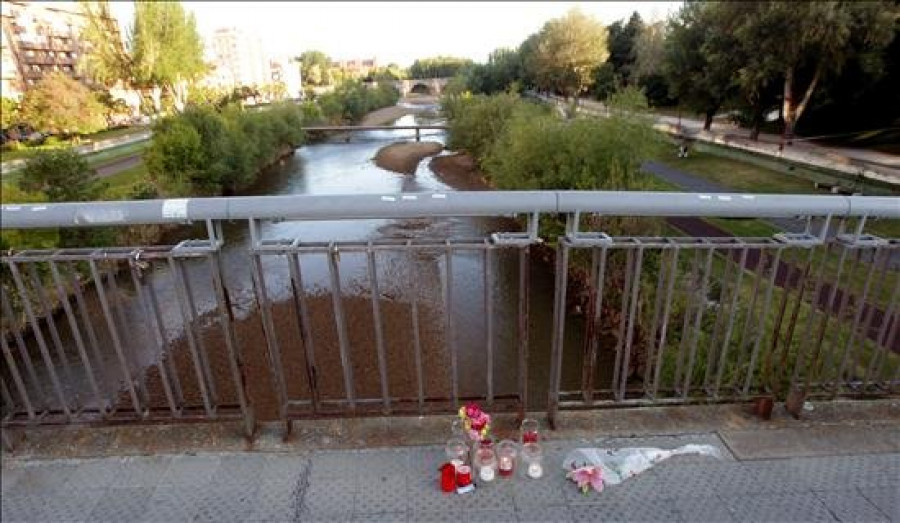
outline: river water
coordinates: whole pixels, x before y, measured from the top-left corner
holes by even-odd
[[[355,132],[347,141],[343,138],[302,146],[280,164],[266,171],[257,185],[245,193],[256,195],[313,194],[382,194],[451,191],[430,169],[426,158],[412,177],[377,168],[372,159],[381,147],[400,140],[414,141],[413,130]],[[503,227],[499,220],[471,218],[413,220],[409,219],[263,223],[260,230],[264,239],[297,239],[306,242],[339,242],[410,238],[440,241],[450,238],[484,238]],[[485,394],[486,334],[488,328],[484,298],[484,252],[454,250],[449,287],[452,293],[451,330],[457,351],[461,395],[479,396]],[[126,276],[116,307],[121,314],[121,329],[133,372],[141,372],[158,364],[163,354],[184,340],[184,323],[170,269],[166,264],[157,264],[145,279],[158,296],[166,338],[162,344],[153,341],[152,329]],[[422,251],[411,257],[408,252],[381,251],[375,256],[381,301],[408,304],[413,291],[420,306],[433,313],[426,328],[441,347],[445,345],[447,336],[441,280],[446,261],[443,252]],[[496,394],[515,393],[517,352],[518,258],[514,251],[496,251],[490,293],[494,310],[494,377]],[[529,278],[531,293],[529,325],[529,402],[533,408],[546,402],[552,318],[553,274],[544,264],[532,263]],[[246,222],[224,224],[225,244],[221,256],[229,296],[237,322],[259,324],[248,251],[250,240]],[[339,260],[341,293],[344,299],[371,298],[365,253],[346,253]],[[204,261],[184,262],[201,325],[211,325],[216,304],[210,281],[209,265]],[[286,256],[271,256],[262,257],[267,293],[276,306],[275,314],[285,314],[277,305],[293,300]],[[111,377],[122,375],[95,294],[88,291],[87,304],[93,314],[101,355],[100,370],[110,383],[123,383]],[[331,295],[327,257],[322,254],[310,254],[300,257],[305,291],[313,298]],[[376,352],[371,323],[347,321],[353,352]],[[411,325],[385,318],[385,338],[390,347],[411,336]],[[90,396],[86,380],[76,370],[73,376],[62,375],[64,386],[84,398]],[[440,122],[433,109],[398,119],[396,125]],[[57,320],[69,360],[76,363],[78,357],[63,318]],[[580,326],[567,328],[567,346],[580,347]],[[444,143],[444,131],[423,131],[422,139]],[[282,352],[288,354],[301,352],[283,339]],[[263,346],[266,339],[256,336],[241,343]],[[446,357],[424,362],[446,366]],[[325,321],[334,321],[329,309],[324,309]],[[46,373],[39,364],[37,371],[42,382]],[[357,372],[377,372],[363,365]],[[578,369],[569,368],[565,374],[571,378]],[[449,369],[439,369],[438,374],[449,374]]]

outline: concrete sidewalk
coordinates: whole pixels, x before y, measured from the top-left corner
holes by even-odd
[[[542,479],[499,479],[467,495],[443,494],[438,487],[438,466],[444,459],[442,446],[293,453],[240,452],[120,457],[79,460],[60,459],[9,463],[2,470],[2,521],[30,521],[424,521],[900,521],[900,453],[738,461],[715,433],[664,437],[555,441],[545,444],[547,473]],[[600,493],[581,494],[565,477],[560,465],[566,452],[580,446],[653,446],[671,448],[688,443],[708,443],[722,448],[723,460],[701,456],[675,456],[638,476]]]
[[[900,521],[900,402],[889,400],[813,402],[801,421],[792,419],[779,407],[770,422],[759,422],[745,405],[704,405],[560,412],[557,431],[543,430],[545,476],[540,479],[500,479],[467,495],[443,494],[438,487],[438,465],[445,460],[443,446],[452,416],[369,418],[296,421],[291,439],[284,441],[281,423],[262,423],[252,444],[242,438],[240,422],[35,428],[16,433],[15,449],[2,455],[2,521],[331,521],[813,521]],[[672,448],[691,442],[719,447],[723,459],[700,456],[676,456],[605,492],[583,495],[564,477],[561,462],[570,449],[587,446],[614,448],[641,446]],[[497,414],[494,420],[496,433],[502,438],[516,434],[513,414]]]

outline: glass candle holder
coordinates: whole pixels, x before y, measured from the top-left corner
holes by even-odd
[[[493,449],[493,445],[485,445],[475,450],[475,470],[480,481],[485,483],[493,481],[497,477],[498,464],[496,454]]]
[[[518,451],[516,443],[510,440],[504,440],[499,443],[497,450],[498,470],[500,477],[511,477],[514,473]]]
[[[445,447],[446,456],[449,461],[459,460],[459,461],[464,463],[468,461],[468,447],[464,439],[454,437],[448,440]]]
[[[538,435],[538,430],[539,426],[537,420],[528,418],[523,420],[521,426],[521,440],[523,444],[528,443],[538,443],[539,436]]]
[[[459,418],[455,418],[451,424],[451,437],[456,438],[464,439],[464,440],[468,437],[466,433],[463,421]]]
[[[522,455],[522,465],[526,476],[533,479],[537,479],[543,476],[544,470],[542,460],[542,449],[538,443],[527,443],[523,445],[521,453]]]

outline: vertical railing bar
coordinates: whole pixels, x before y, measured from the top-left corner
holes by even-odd
[[[685,281],[685,285],[686,303],[684,309],[684,316],[682,324],[681,337],[679,341],[679,349],[673,381],[675,392],[681,394],[682,373],[684,369],[685,357],[691,336],[689,330],[691,324],[690,320],[693,314],[694,305],[697,300],[697,295],[696,282],[699,276],[700,269],[701,249],[695,249],[693,263],[689,279]]]
[[[416,257],[416,253],[412,248],[412,241],[408,240],[406,245],[411,273],[409,280],[410,303],[413,338],[414,359],[416,371],[418,403],[419,414],[424,413],[425,396],[424,387],[424,374],[422,356],[418,306],[418,265]]]
[[[860,336],[859,351],[855,347],[851,345],[851,352],[853,360],[850,368],[854,373],[859,365],[861,354],[865,349],[866,341],[870,334],[875,311],[878,306],[879,289],[875,293],[875,297],[869,305],[863,321],[863,327],[860,332]],[[876,264],[879,253],[883,253],[883,258],[877,281],[882,282],[887,281],[888,269],[889,265],[888,261],[891,256],[891,252],[887,250],[877,249],[873,255],[872,265]],[[865,299],[860,306],[865,309],[866,305]],[[873,360],[877,352],[873,352]],[[877,351],[877,347],[874,347],[874,351]]]
[[[281,353],[272,317],[271,304],[266,289],[265,279],[261,263],[261,253],[255,250],[258,246],[258,235],[256,219],[249,219],[248,224],[252,240],[251,251],[251,275],[258,307],[260,314],[263,330],[267,345],[267,358],[271,374],[274,381],[279,404],[279,418],[285,425],[285,438],[290,434],[291,424],[287,417],[288,396],[282,364]]]
[[[556,274],[554,301],[553,336],[551,350],[550,387],[548,402],[548,417],[551,427],[555,427],[561,381],[563,350],[564,345],[566,294],[568,259],[568,245],[564,237],[557,237]],[[566,219],[571,220],[571,215]]]
[[[894,320],[890,335],[886,341],[886,347],[893,347],[897,339],[898,332],[900,332],[899,324],[900,326],[900,316],[896,316]],[[887,384],[889,393],[893,394],[896,385],[900,384],[900,365],[897,365],[894,374],[893,379]],[[885,362],[888,360],[885,357]]]
[[[799,267],[799,280],[797,283],[797,290],[796,297],[786,332],[784,337],[782,354],[779,369],[788,369],[791,350],[791,346],[802,303],[803,304],[810,272],[814,255],[814,248],[808,248],[809,254],[801,269]],[[773,358],[778,355],[774,351],[777,342],[773,342]],[[799,352],[794,362],[795,366],[797,365],[799,358]],[[788,294],[788,289],[785,287],[785,294]],[[775,335],[777,340],[777,329]],[[816,307],[813,303],[812,308]]]
[[[680,256],[681,248],[676,245],[672,250],[672,258],[671,267],[669,271],[665,302],[663,309],[663,314],[660,325],[659,343],[656,349],[656,361],[654,365],[654,372],[651,398],[656,399],[659,389],[659,384],[663,359],[663,355],[666,345],[668,325],[676,282],[678,278],[678,261]]]
[[[345,386],[345,395],[351,411],[356,411],[356,397],[352,363],[342,301],[340,277],[338,262],[338,249],[333,241],[328,245],[328,261],[331,289],[333,310],[337,331],[340,355]]]
[[[25,385],[21,377],[7,341],[5,333],[0,332],[0,348],[2,348],[3,355],[8,367],[15,386],[22,400],[28,416],[33,421],[36,417],[35,410],[32,404]]]
[[[172,256],[168,256],[168,262],[173,280],[175,284],[175,292],[184,324],[184,336],[187,342],[191,355],[199,390],[200,390],[207,415],[211,417],[215,417],[214,404],[211,402],[205,375],[197,348],[195,337],[192,314],[188,309],[185,296],[185,289],[183,283],[181,271],[179,269],[177,260]]]
[[[617,395],[618,402],[624,400],[628,377],[628,372],[630,363],[635,319],[637,312],[637,305],[639,300],[640,286],[643,264],[643,259],[644,247],[638,248],[636,258],[634,262],[634,274],[632,280],[632,288],[630,292],[630,303],[628,315],[624,357],[622,363],[622,367]]]
[[[455,409],[459,409],[458,386],[458,358],[454,335],[454,328],[452,314],[453,299],[452,292],[452,252],[449,241],[445,241],[445,259],[444,270],[441,277],[441,282],[442,294],[444,302],[444,321],[446,341],[446,345],[450,356],[451,370],[451,395],[453,404]]]
[[[741,252],[738,269],[732,292],[730,305],[728,309],[728,319],[725,333],[724,333],[718,362],[716,366],[716,372],[715,383],[712,396],[716,399],[718,399],[725,367],[727,360],[728,350],[731,344],[734,322],[739,306],[739,298],[741,294],[742,286],[749,250],[748,248],[744,248]]]
[[[129,331],[124,313],[124,308],[122,294],[119,289],[117,279],[117,272],[118,266],[116,263],[116,270],[111,270],[106,273],[109,284],[111,297],[109,297],[110,307],[113,313],[114,322],[116,322],[121,332],[127,332]],[[130,368],[134,369],[137,375],[134,378],[139,398],[146,414],[149,408],[149,394],[145,382],[145,374],[132,351],[125,351],[125,356]]]
[[[768,250],[762,249],[753,249],[759,255],[753,272],[754,280],[750,300],[746,308],[745,319],[744,319],[737,348],[736,361],[734,367],[736,371],[733,379],[729,381],[729,386],[737,390],[739,387],[738,371],[743,367],[745,356],[749,344],[748,339],[748,334],[751,330],[751,325],[756,314],[756,309],[761,283],[764,278],[764,273],[767,257],[772,258]]]
[[[314,343],[305,290],[303,284],[300,254],[295,252],[288,255],[288,262],[297,317],[297,323],[304,349],[306,371],[313,413],[318,413],[321,407],[318,386],[318,377]]]
[[[715,249],[711,248],[708,250],[701,287],[697,299],[697,309],[693,323],[692,334],[692,338],[682,393],[682,398],[687,399],[691,388],[691,381],[693,374],[702,323],[702,319],[706,306],[708,286],[712,270],[712,261],[715,253]]]
[[[801,270],[796,263],[799,255],[795,255],[793,260],[785,263],[785,279],[781,296],[780,304],[776,313],[772,333],[771,345],[768,352],[762,356],[762,371],[764,376],[768,375],[774,377],[774,359],[777,355],[781,339],[782,326],[785,318],[788,304],[790,300],[791,290],[794,277]],[[780,384],[773,382],[769,384],[773,387],[772,393],[775,394]],[[800,282],[798,277],[798,287]],[[799,292],[802,298],[802,292]]]
[[[61,340],[54,316],[53,309],[36,268],[37,263],[28,263],[28,272],[42,309],[52,341],[58,357],[61,363],[64,374],[69,383],[74,383],[72,370],[65,352],[65,348]],[[74,392],[74,399],[77,406],[79,400],[77,392]]]
[[[156,368],[158,368],[165,396],[171,412],[176,418],[180,414],[177,402],[175,398],[169,381],[168,374],[163,361],[165,357],[165,341],[159,330],[153,328],[154,320],[151,313],[143,287],[140,281],[139,269],[136,261],[130,260],[129,266],[132,282],[136,292],[138,301],[146,318],[146,323],[148,330],[153,334],[160,352],[160,361]]]
[[[714,371],[718,364],[720,348],[719,339],[727,322],[726,318],[732,316],[731,312],[726,304],[729,303],[729,298],[738,290],[732,286],[732,282],[728,277],[728,269],[734,261],[734,256],[738,251],[725,251],[720,254],[722,262],[719,280],[719,292],[715,309],[716,314],[712,332],[707,342],[706,362],[702,388],[709,397],[713,395],[711,385]],[[740,269],[735,276],[740,275]]]
[[[383,414],[388,415],[391,410],[391,405],[388,380],[387,367],[382,321],[382,317],[380,309],[380,293],[377,275],[375,253],[372,249],[372,242],[370,241],[366,252],[368,265],[368,275],[370,283],[370,290],[372,297],[372,308],[376,347],[377,354],[383,405]]]
[[[179,270],[180,280],[183,288],[190,320],[190,325],[195,334],[196,343],[198,350],[204,374],[206,376],[208,391],[211,402],[215,408],[218,404],[218,399],[217,388],[215,384],[215,378],[212,372],[208,353],[202,332],[201,317],[197,311],[195,304],[194,295],[191,282],[186,267],[186,260],[178,260],[176,264]]]
[[[519,420],[524,419],[527,408],[528,398],[529,325],[530,315],[530,249],[527,245],[519,249],[519,282],[518,299],[519,303],[518,320],[518,337],[519,345],[518,349],[519,385]]]
[[[485,340],[486,350],[486,390],[487,396],[486,400],[488,406],[493,406],[494,402],[494,382],[493,378],[494,366],[494,350],[493,346],[494,342],[493,295],[493,251],[490,247],[490,243],[485,239],[485,248],[483,253],[484,277],[483,281],[485,318],[486,328]]]
[[[810,301],[810,305],[803,337],[804,342],[798,352],[791,378],[791,385],[796,387],[801,367],[804,367],[807,374],[812,372],[808,355],[812,355],[812,344],[806,344],[810,339],[812,332],[812,327],[819,309],[818,304],[820,297],[828,260],[832,249],[833,243],[830,242],[826,244],[814,286],[814,291]],[[822,313],[828,314],[827,310]]]
[[[224,272],[222,268],[219,247],[207,257],[210,272],[212,276],[212,283],[217,303],[222,331],[228,353],[230,368],[235,389],[244,424],[245,434],[248,438],[252,438],[255,431],[255,418],[249,400],[249,395],[242,351],[234,333],[233,316],[224,280]],[[217,231],[221,233],[221,227]]]
[[[766,319],[766,314],[769,309],[777,277],[783,247],[778,246],[775,250],[775,254],[772,263],[771,272],[766,290],[764,299],[761,305],[759,323],[754,335],[753,347],[747,369],[747,374],[743,389],[743,396],[748,396],[753,379],[753,372],[759,355]]]
[[[632,285],[631,283],[635,269],[634,262],[634,251],[631,249],[626,249],[626,271],[622,294],[616,345],[615,348],[615,356],[613,370],[613,377],[610,388],[614,391],[618,391],[621,369],[621,364],[623,357],[623,350],[626,333],[627,324],[626,319]]]
[[[839,258],[835,278],[831,285],[831,289],[815,340],[813,344],[815,351],[810,364],[809,372],[805,381],[804,390],[809,390],[813,376],[818,370],[821,355],[828,324],[833,312],[835,300],[839,289],[845,263],[850,248],[843,244]],[[843,220],[840,227],[844,226]]]
[[[836,350],[838,350],[839,338],[841,327],[851,296],[850,292],[844,290],[838,308],[836,319],[835,328],[828,345],[829,349],[826,355],[827,357],[823,370],[830,370],[835,367]],[[855,255],[852,263],[847,273],[847,282],[852,283],[857,270],[861,263],[861,250],[855,250]],[[835,374],[834,383],[829,382],[828,386],[836,386],[839,377]],[[819,381],[825,383],[824,379]],[[841,289],[834,289],[837,292]],[[835,282],[836,287],[839,282]]]
[[[71,331],[80,357],[85,370],[90,387],[98,403],[98,409],[105,412],[106,410],[106,402],[102,396],[94,375],[93,367],[88,357],[83,338],[76,318],[70,304],[68,294],[62,281],[60,275],[56,262],[49,261],[50,272]]]
[[[183,393],[177,369],[174,362],[174,355],[164,353],[162,356],[161,365],[167,366],[168,371],[167,373],[177,407],[176,415],[180,415],[184,402]],[[157,326],[158,335],[164,348],[168,343],[164,322],[161,314],[157,294],[154,286],[151,281],[146,287],[146,292],[149,299],[149,305],[153,313],[153,317]]]
[[[850,351],[854,343],[860,321],[862,318],[874,273],[876,272],[876,266],[877,254],[882,251],[876,249],[876,257],[870,265],[864,285],[862,296],[855,304],[855,310],[853,322],[850,328],[849,337],[846,343],[839,367],[837,372],[833,394],[836,395],[841,387],[842,377],[849,357]],[[872,308],[870,306],[870,313]]]
[[[28,376],[36,391],[40,397],[35,399],[43,402],[45,407],[48,403],[48,395],[42,383],[38,378],[34,366],[28,353],[27,346],[23,338],[19,329],[13,323],[15,316],[11,304],[9,301],[4,288],[0,285],[0,296],[2,300],[3,315],[7,317],[11,323],[10,328],[12,332],[21,358],[25,367]]]
[[[596,249],[594,250],[595,258],[599,258],[596,264],[592,263],[592,272],[591,276],[595,282],[590,323],[591,327],[591,335],[589,340],[588,363],[588,372],[587,379],[583,379],[583,389],[586,393],[585,400],[589,406],[593,400],[594,394],[594,383],[597,370],[599,342],[599,336],[602,325],[602,310],[603,296],[605,289],[605,276],[608,253],[608,247],[604,245],[600,247],[600,256],[596,256]]]
[[[92,354],[98,367],[98,371],[103,378],[104,376],[103,365],[104,359],[100,351],[100,347],[92,319],[88,311],[77,270],[74,263],[66,264],[68,275],[68,279],[72,287],[82,324],[84,327]]]
[[[596,307],[598,284],[596,280],[599,262],[599,249],[595,247],[591,249],[591,266],[589,274],[588,290],[589,294],[588,304],[586,308],[586,317],[589,313],[591,318],[585,321],[584,330],[582,371],[581,385],[582,401],[587,405],[591,405],[593,393],[591,350],[596,331],[596,326],[593,320],[593,313]]]
[[[893,329],[900,322],[900,318],[897,313],[900,306],[900,278],[896,278],[894,289],[891,295],[889,308],[882,317],[882,324],[876,339],[876,349],[881,356],[882,361],[878,375],[883,374],[883,369],[888,359],[888,356],[891,351],[890,346],[885,343],[889,325],[893,324]],[[863,385],[865,387],[872,377],[874,371],[875,363],[879,358],[873,357],[867,369]]]
[[[643,378],[644,394],[647,398],[651,397],[650,393],[652,377],[654,371],[655,353],[657,342],[657,332],[659,325],[659,317],[662,311],[664,297],[663,293],[665,286],[665,279],[666,272],[664,264],[664,250],[659,250],[659,265],[657,279],[657,283],[654,293],[654,302],[653,315],[649,332],[649,345],[647,351]]]
[[[0,397],[2,397],[2,402],[7,405],[8,413],[6,417],[10,417],[14,415],[18,412],[18,406],[11,393],[6,383],[6,379],[0,376]]]
[[[31,305],[25,285],[16,263],[11,261],[7,261],[16,288],[22,298],[21,302],[27,318],[32,327],[37,344],[51,380],[54,390],[61,405],[61,408],[67,418],[71,416],[71,412],[62,387],[50,356],[48,348],[39,324]],[[12,314],[8,317],[13,318]],[[27,358],[27,351],[25,355]]]

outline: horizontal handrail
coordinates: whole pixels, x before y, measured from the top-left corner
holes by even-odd
[[[357,131],[380,130],[449,130],[449,125],[431,124],[424,125],[402,125],[398,126],[390,125],[347,125],[325,126],[307,126],[301,128],[305,131]]]
[[[0,206],[0,229],[144,225],[213,220],[276,219],[317,221],[321,220],[490,216],[543,213],[597,213],[612,216],[683,216],[753,218],[758,217],[857,217],[900,218],[900,198],[867,196],[652,192],[596,191],[454,191],[390,194],[249,196],[118,201],[26,204],[9,204]]]

